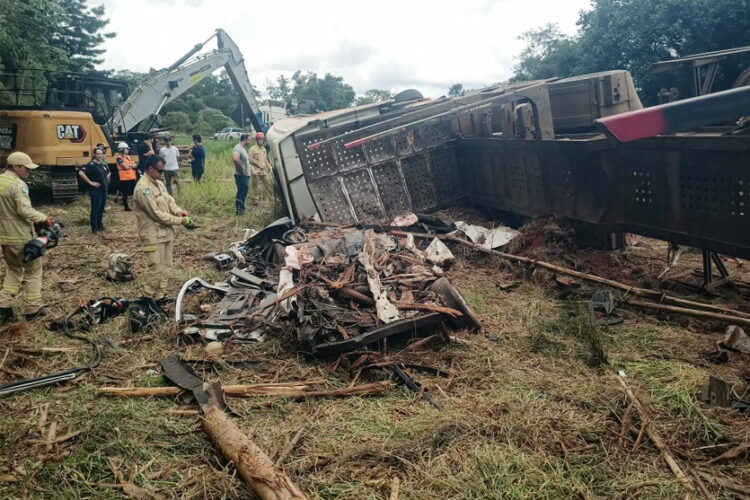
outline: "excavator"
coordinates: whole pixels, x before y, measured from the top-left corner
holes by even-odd
[[[254,130],[266,132],[258,105],[254,97],[242,55],[237,46],[224,30],[218,29],[208,39],[198,44],[167,68],[152,72],[129,93],[126,81],[78,74],[69,74],[29,70],[12,73],[0,73],[0,167],[5,167],[7,155],[16,150],[27,152],[35,162],[48,170],[51,178],[53,201],[69,201],[77,195],[78,187],[75,167],[91,161],[93,147],[100,143],[109,144],[109,151],[113,153],[118,142],[138,143],[148,133],[161,109],[204,78],[222,67],[226,70],[245,108],[250,110],[249,117]],[[215,37],[218,48],[203,53],[199,53]],[[106,158],[111,165],[116,160],[111,155]]]

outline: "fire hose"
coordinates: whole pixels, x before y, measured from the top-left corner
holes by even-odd
[[[72,368],[45,376],[17,381],[0,386],[0,398],[8,396],[29,389],[42,387],[74,379],[84,373],[92,370],[99,366],[102,358],[100,349],[96,341],[82,335],[72,334],[70,327],[70,319],[79,314],[84,314],[85,320],[93,326],[122,313],[128,308],[130,301],[105,297],[87,301],[59,321],[64,333],[68,338],[81,341],[91,345],[94,354],[93,359],[89,364]]]

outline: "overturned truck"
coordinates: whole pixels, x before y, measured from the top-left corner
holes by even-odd
[[[750,112],[750,86],[643,109],[628,71],[611,71],[577,77],[497,86],[460,98],[418,99],[365,106],[304,117],[298,116],[278,123],[268,132],[286,206],[292,218],[314,217],[322,221],[346,223],[383,222],[407,212],[428,212],[466,202],[484,209],[526,217],[549,214],[560,215],[609,235],[630,232],[703,249],[709,267],[716,252],[750,259],[750,140],[746,128],[714,125],[733,122]]]

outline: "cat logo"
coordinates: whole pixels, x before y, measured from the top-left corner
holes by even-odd
[[[80,125],[57,125],[57,138],[61,140],[69,140],[73,143],[82,143],[86,136],[86,131],[84,127]]]

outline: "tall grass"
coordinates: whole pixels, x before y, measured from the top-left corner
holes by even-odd
[[[204,142],[206,150],[205,173],[200,182],[193,181],[190,169],[181,168],[181,177],[182,181],[179,192],[174,196],[179,204],[199,218],[236,218],[239,224],[245,227],[262,228],[274,219],[275,208],[273,199],[261,198],[257,206],[252,206],[251,201],[253,194],[257,187],[257,179],[252,179],[251,190],[247,200],[248,206],[247,212],[241,216],[235,216],[235,203],[236,185],[234,179],[234,167],[232,159],[232,148],[237,144],[233,141],[217,141],[210,139]],[[189,140],[178,137],[179,144],[184,144]],[[258,193],[264,193],[261,189]]]

